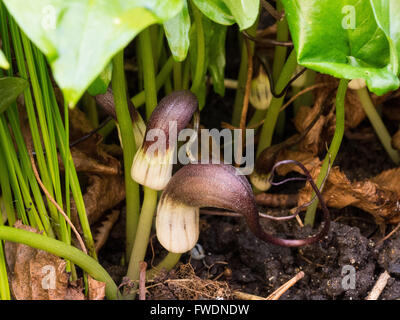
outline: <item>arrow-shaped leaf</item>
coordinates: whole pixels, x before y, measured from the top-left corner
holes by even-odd
[[[370,90],[379,95],[398,88],[399,84],[396,68],[396,60],[387,37],[393,37],[392,27],[393,19],[389,20],[388,11],[382,8],[374,12],[374,8],[371,3],[377,3],[381,1],[371,1],[345,0],[341,1],[321,0],[282,0],[296,51],[298,63],[311,69],[332,75],[336,77],[350,79],[361,78],[365,79]],[[381,19],[377,24],[376,16]]]
[[[182,0],[171,0],[167,1],[159,0],[55,0],[3,0],[8,9],[22,29],[47,57],[51,65],[55,79],[63,91],[66,99],[74,105],[88,87],[106,66],[114,55],[131,41],[141,30],[154,23],[161,23],[175,16],[182,8]]]

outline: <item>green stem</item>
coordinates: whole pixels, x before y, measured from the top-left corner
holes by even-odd
[[[11,300],[9,284],[7,272],[6,267],[6,263],[5,254],[3,246],[3,241],[0,240],[0,300]],[[0,224],[1,226],[2,222],[2,220]]]
[[[265,120],[262,128],[257,150],[257,156],[266,148],[271,145],[272,139],[280,109],[284,100],[285,96],[285,95],[279,98],[273,97],[269,106]],[[294,49],[289,56],[283,68],[275,87],[277,92],[281,92],[290,80],[297,65],[296,54]]]
[[[344,104],[348,81],[349,80],[341,79],[339,85],[337,92],[336,99],[336,123],[335,132],[329,148],[327,156],[325,158],[316,182],[317,187],[320,188],[324,179],[326,176],[328,171],[329,165],[332,165],[335,159],[341,144],[344,133],[345,121],[345,111]],[[318,205],[318,201],[316,199],[308,208],[306,213],[305,220],[305,224],[313,226],[315,218],[315,213]],[[310,197],[313,198],[315,193]]]
[[[400,159],[398,151],[393,149],[391,145],[391,137],[389,133],[371,100],[370,96],[366,87],[356,90],[365,112],[371,123],[377,135],[386,151],[393,162],[397,165],[400,161]]]
[[[76,248],[54,239],[38,234],[24,230],[4,226],[0,226],[0,239],[24,244],[34,248],[46,251],[60,257],[71,261],[77,265],[89,274],[95,279],[106,283],[106,295],[108,299],[117,299],[118,288],[108,273],[97,261]]]
[[[142,64],[144,72],[143,76],[144,80],[145,95],[146,101],[146,116],[148,120],[157,104],[157,93],[155,75],[154,62],[153,58],[151,41],[149,28],[148,28],[139,33],[139,41],[140,55],[142,60]]]
[[[135,139],[134,139],[132,123],[129,112],[126,97],[126,89],[123,56],[123,51],[120,51],[113,59],[114,68],[113,69],[112,81],[117,119],[120,129],[123,148],[124,168],[126,197],[126,254],[128,258],[131,252],[138,224],[140,203],[139,192],[139,186],[131,177],[130,170],[136,150]]]
[[[3,246],[4,244],[2,240],[0,240],[0,300],[11,300],[10,290],[9,286],[9,282],[7,273],[6,260],[4,248]],[[0,226],[3,226],[2,213],[1,207],[0,209]]]
[[[130,279],[134,281],[139,279],[139,274],[140,270],[139,266],[139,262],[144,260],[147,248],[152,225],[153,218],[156,207],[157,201],[157,191],[146,187],[144,187],[144,198],[140,216],[139,220],[138,229],[135,240],[128,268],[127,275]]]
[[[156,77],[156,90],[158,91],[163,86],[169,75],[170,74],[173,67],[173,58],[171,55],[159,73]],[[132,102],[136,108],[137,108],[144,104],[146,99],[145,96],[145,91],[141,91],[132,98],[131,99]]]
[[[7,164],[1,152],[0,154],[0,184],[2,195],[4,205],[4,209],[6,212],[8,223],[11,227],[16,222],[16,218],[15,211],[13,205],[13,201],[10,182],[9,175],[9,173],[7,169]]]
[[[182,254],[178,253],[176,253],[168,252],[167,256],[156,266],[154,267],[146,273],[146,276],[147,280],[151,280],[155,278],[159,273],[159,272],[163,270],[170,271],[178,263],[180,259]]]
[[[97,128],[99,125],[98,113],[96,103],[94,99],[90,94],[86,93],[85,93],[83,97],[83,106],[85,113],[93,128]]]
[[[287,52],[287,47],[277,46],[275,48],[273,61],[272,72],[272,78],[275,84],[277,82],[281,71],[285,63]],[[278,21],[277,26],[277,34],[276,41],[287,41],[289,36],[288,24],[286,18],[282,19],[284,20]],[[259,122],[266,117],[267,110],[256,110],[253,115],[248,124],[249,125],[253,125]],[[280,12],[283,10],[283,6],[280,0],[277,3],[277,11]]]
[[[181,90],[182,88],[182,64],[183,63],[174,61],[173,66],[173,74],[174,90]]]
[[[272,77],[275,84],[277,82],[281,71],[285,63],[287,52],[287,47],[281,46],[276,46],[275,48],[273,64],[272,69]],[[282,20],[277,22],[277,34],[276,41],[287,41],[289,34],[288,24],[286,18]],[[279,0],[277,2],[277,11],[280,12],[283,10],[282,2]]]
[[[191,91],[197,95],[198,95],[204,80],[205,64],[205,41],[203,25],[202,18],[202,14],[198,8],[191,2],[194,19],[196,30],[197,49],[196,56],[197,57],[196,62],[196,66],[193,80],[191,88]]]

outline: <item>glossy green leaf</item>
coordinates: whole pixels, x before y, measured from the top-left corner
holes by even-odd
[[[390,61],[392,68],[393,73],[398,74],[399,72],[400,41],[400,1],[396,0],[370,0],[374,14],[376,20],[378,25],[382,30],[385,34],[390,46],[391,61]]]
[[[210,19],[217,23],[225,25],[231,25],[235,23],[235,19],[223,0],[193,0],[193,1],[199,10]]]
[[[89,87],[88,89],[88,93],[93,96],[100,94],[105,94],[109,85],[111,81],[112,75],[112,71],[113,67],[112,63],[109,63],[106,67],[100,74],[92,83]]]
[[[184,0],[184,4],[182,9],[177,15],[163,23],[164,28],[166,37],[171,51],[176,61],[182,61],[186,58],[190,42],[189,37],[190,25],[191,23],[188,8],[187,2],[188,1]]]
[[[193,0],[195,4],[200,10],[205,15],[210,19],[219,24],[230,25],[236,22],[239,26],[241,31],[242,30],[246,29],[253,25],[257,18],[259,10],[259,0]]]
[[[0,49],[0,68],[7,69],[9,68],[9,64],[3,52]]]
[[[260,6],[260,0],[223,0],[226,5],[229,9],[240,28],[242,30],[249,28],[253,25],[257,18]]]
[[[51,65],[55,79],[63,91],[66,99],[74,105],[84,92],[106,66],[114,55],[131,41],[141,30],[154,23],[161,23],[175,16],[182,8],[183,0],[116,0],[112,1],[108,0],[3,0],[8,9],[22,29],[47,57]]]
[[[24,90],[28,86],[28,82],[24,79],[15,77],[5,77],[0,79],[0,113],[2,113],[14,102],[15,102],[18,97]]]
[[[372,3],[377,1],[344,0],[340,2],[328,0],[282,0],[297,55],[298,63],[308,68],[340,78],[352,79],[359,78],[365,79],[370,90],[375,93],[380,95],[399,87],[399,80],[395,71],[395,61],[387,36],[384,31],[388,22],[383,20],[377,23]],[[379,13],[379,14],[382,18],[384,13]],[[386,26],[382,28],[378,25]]]

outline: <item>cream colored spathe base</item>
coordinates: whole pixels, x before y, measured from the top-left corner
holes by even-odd
[[[174,150],[167,150],[165,154],[153,156],[148,156],[141,147],[137,152],[134,158],[131,169],[131,175],[132,179],[141,184],[152,189],[157,190],[161,190],[165,188],[171,177],[172,173],[172,163],[174,152]]]
[[[270,182],[269,184],[269,179],[270,175],[264,176],[262,176],[258,174],[254,171],[250,176],[250,180],[254,187],[261,191],[267,191],[271,186]]]
[[[156,229],[157,237],[162,246],[170,252],[177,253],[183,253],[192,249],[197,243],[199,235],[199,208],[195,207],[191,207],[180,203],[175,202],[171,199],[167,197],[161,200],[158,206],[156,220]]]

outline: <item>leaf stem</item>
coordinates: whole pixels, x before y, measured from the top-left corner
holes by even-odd
[[[144,260],[147,248],[153,220],[154,213],[156,208],[157,200],[157,191],[146,187],[144,187],[144,198],[140,216],[139,221],[138,228],[129,264],[128,268],[127,275],[130,279],[134,281],[139,279],[139,273],[140,271],[139,262]]]
[[[140,55],[142,60],[144,85],[145,90],[146,106],[146,118],[149,119],[153,111],[157,104],[157,93],[155,75],[154,63],[150,33],[148,28],[139,33],[139,47]]]
[[[154,279],[162,270],[170,271],[179,261],[182,255],[183,254],[177,253],[168,252],[168,253],[165,257],[158,265],[154,267],[146,273],[146,277],[149,281],[150,280]]]
[[[170,56],[156,77],[156,89],[158,92],[168,78],[169,74],[170,74],[173,67],[173,58],[174,57]],[[136,109],[145,103],[145,92],[144,90],[136,94],[132,99],[131,97],[131,101],[134,105]]]
[[[285,95],[278,98],[274,97],[272,98],[261,132],[260,138],[257,149],[257,156],[266,148],[271,145],[272,139],[276,124],[283,101],[284,101]],[[281,92],[286,85],[290,80],[297,66],[296,53],[294,49],[290,54],[281,72],[275,87],[277,92]]]
[[[336,99],[336,123],[335,132],[329,148],[328,153],[325,158],[322,165],[321,169],[316,182],[318,189],[320,189],[325,177],[326,177],[329,166],[333,163],[335,159],[341,144],[344,133],[345,121],[345,110],[344,105],[345,97],[347,89],[348,80],[341,79],[337,90]],[[318,201],[316,199],[308,208],[306,213],[305,220],[305,225],[313,226],[314,224],[316,210],[318,205]],[[311,196],[311,200],[314,197],[315,193],[313,192]]]
[[[399,154],[397,150],[393,149],[391,145],[391,137],[387,129],[377,111],[373,103],[366,87],[357,90],[357,93],[362,105],[364,110],[372,125],[376,133],[384,148],[393,162],[397,165],[399,164],[400,160]]]
[[[117,119],[120,129],[123,148],[124,168],[126,197],[126,256],[129,258],[133,246],[139,218],[139,208],[140,204],[139,191],[139,186],[131,177],[130,170],[136,150],[135,139],[134,139],[132,123],[126,98],[126,89],[123,59],[124,59],[122,50],[113,58],[113,65],[112,86],[114,94],[115,106]]]
[[[118,288],[108,273],[97,261],[76,248],[66,244],[61,241],[57,240],[38,234],[24,230],[4,226],[0,226],[0,239],[24,244],[34,248],[46,251],[60,257],[71,261],[80,267],[95,279],[106,283],[106,295],[108,299],[117,299]]]

